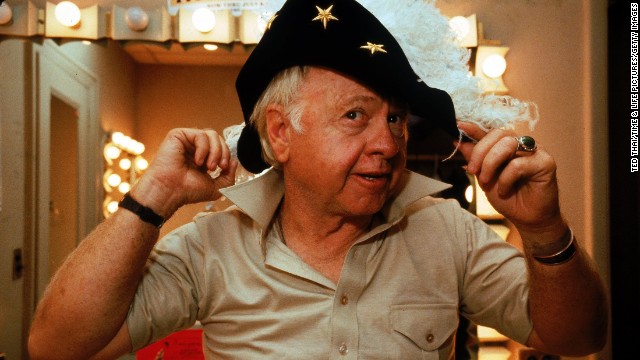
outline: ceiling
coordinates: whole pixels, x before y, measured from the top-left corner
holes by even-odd
[[[172,42],[168,44],[138,43],[131,42],[124,44],[123,48],[137,63],[148,64],[171,65],[215,66],[241,66],[246,60],[252,48],[239,43],[235,43],[220,46],[217,50],[213,51],[206,50],[201,44],[181,44],[176,42]]]

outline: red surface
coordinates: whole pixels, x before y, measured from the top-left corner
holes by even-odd
[[[172,334],[163,339],[156,342],[140,350],[136,354],[136,360],[204,360],[204,356],[202,348],[202,329],[188,329]]]

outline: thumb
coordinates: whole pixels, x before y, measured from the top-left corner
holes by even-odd
[[[232,158],[230,161],[229,166],[221,172],[219,176],[215,180],[217,189],[220,189],[234,185],[235,183],[236,172],[239,165],[237,160]]]

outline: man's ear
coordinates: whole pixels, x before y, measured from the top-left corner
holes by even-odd
[[[271,104],[267,106],[266,113],[266,127],[268,138],[272,148],[275,157],[279,163],[284,163],[288,161],[289,155],[290,137],[291,125],[289,120],[285,114],[283,105]]]

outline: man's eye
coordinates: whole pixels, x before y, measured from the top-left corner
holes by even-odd
[[[345,114],[345,115],[348,119],[355,120],[360,118],[361,116],[362,118],[362,113],[359,111],[350,111]]]

